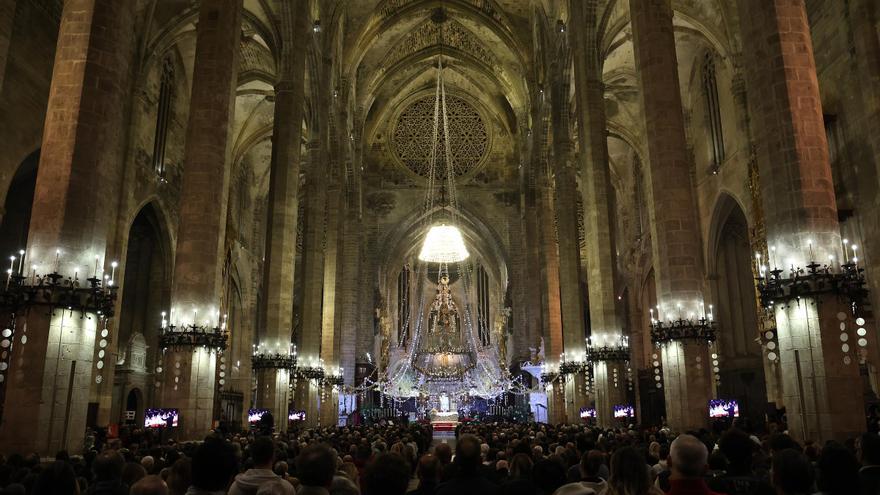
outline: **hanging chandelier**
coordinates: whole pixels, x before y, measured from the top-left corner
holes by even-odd
[[[463,261],[469,257],[469,253],[464,243],[462,235],[458,227],[442,224],[432,226],[427,234],[418,259],[423,261],[437,263],[455,263]]]

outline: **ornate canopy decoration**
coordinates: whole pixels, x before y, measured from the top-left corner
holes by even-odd
[[[413,101],[399,114],[392,133],[391,142],[396,157],[409,171],[423,178],[429,178],[433,140],[436,97],[432,95],[427,95]],[[453,169],[456,176],[464,176],[476,170],[487,157],[490,146],[490,138],[487,126],[479,111],[467,101],[457,96],[446,94],[446,110]],[[443,123],[441,122],[438,130],[437,163],[445,163],[447,146]],[[446,175],[446,166],[435,168],[435,178],[444,179]]]

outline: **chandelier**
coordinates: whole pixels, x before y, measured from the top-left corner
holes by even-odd
[[[469,254],[463,240],[460,230],[456,227],[443,224],[431,226],[426,237],[419,256],[420,260],[428,262],[441,263],[455,263],[463,261],[468,258]]]

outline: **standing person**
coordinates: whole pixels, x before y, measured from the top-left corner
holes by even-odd
[[[744,431],[734,428],[724,433],[719,440],[719,450],[726,458],[728,463],[724,473],[708,481],[709,486],[712,490],[730,495],[773,495],[775,491],[769,480],[756,475],[753,468],[754,459],[759,447]]]
[[[859,464],[854,454],[842,444],[833,441],[828,443],[823,447],[816,463],[817,475],[817,487],[820,495],[841,495],[856,494],[860,492],[859,473]]]
[[[876,495],[880,494],[880,436],[876,433],[865,433],[859,439],[858,453],[861,464],[861,468],[858,474],[861,491],[861,495]]]
[[[191,463],[191,485],[185,495],[216,495],[220,493],[225,493],[238,470],[238,462],[233,448],[229,443],[218,437],[210,436],[194,452]]]
[[[288,495],[294,495],[295,493],[292,485],[273,471],[275,456],[275,446],[272,438],[263,436],[256,439],[250,447],[251,458],[254,467],[238,475],[229,490],[229,495],[254,495],[264,483],[272,481],[282,480]]]
[[[464,435],[457,440],[456,453],[453,464],[457,469],[454,477],[438,486],[436,495],[494,495],[497,491],[497,486],[485,478],[482,468],[480,444],[476,437],[469,435]]]
[[[772,462],[772,481],[778,495],[808,495],[813,493],[814,473],[812,465],[803,453],[794,449],[783,449],[774,454]]]
[[[419,482],[418,488],[410,491],[408,495],[433,495],[439,481],[441,469],[439,461],[436,456],[429,454],[425,454],[420,460],[418,464],[417,471]]]
[[[694,436],[685,434],[680,436],[673,441],[670,447],[669,467],[671,472],[670,479],[670,489],[666,495],[717,495],[716,492],[711,491],[706,483],[704,477],[708,470],[708,450],[705,444]]]
[[[606,488],[600,495],[664,495],[661,491],[651,485],[646,461],[636,449],[628,446],[619,449],[612,455],[610,473]]]
[[[336,456],[326,444],[314,444],[304,449],[297,458],[297,472],[301,485],[297,495],[327,495],[332,484],[334,475],[336,471]]]

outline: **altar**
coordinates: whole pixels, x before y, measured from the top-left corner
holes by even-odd
[[[438,411],[434,409],[430,411],[429,416],[432,423],[458,423],[459,416],[457,411]]]

